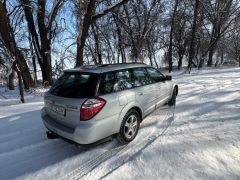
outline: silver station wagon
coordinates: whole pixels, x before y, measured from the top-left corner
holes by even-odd
[[[175,105],[178,92],[178,87],[175,81],[169,76],[164,76],[161,72],[154,68],[145,64],[135,63],[127,63],[125,64],[116,64],[89,66],[82,66],[74,69],[66,70],[64,73],[44,96],[44,106],[41,112],[42,119],[44,124],[48,130],[47,134],[49,138],[62,137],[62,138],[78,144],[90,144],[112,136],[116,135],[118,140],[122,143],[129,143],[135,138],[138,132],[140,124],[144,118],[157,108],[168,103],[171,106]]]

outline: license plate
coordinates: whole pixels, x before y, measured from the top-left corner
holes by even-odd
[[[63,116],[65,116],[65,108],[60,106],[54,105],[50,105],[49,108],[54,112]]]

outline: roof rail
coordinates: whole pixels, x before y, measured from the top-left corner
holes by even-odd
[[[98,66],[103,67],[111,65],[115,65],[128,64],[144,64],[146,63],[136,62],[123,62],[125,63],[120,63],[106,64],[102,64]]]
[[[77,68],[81,68],[79,67],[88,68],[92,68],[97,67],[95,68],[100,67],[105,67],[110,66],[114,65],[112,66],[117,65],[122,65],[126,64],[124,65],[129,64],[138,64],[147,65],[145,63],[137,62],[123,62],[125,63],[120,63],[106,64],[99,64],[89,65],[85,65],[74,67]]]

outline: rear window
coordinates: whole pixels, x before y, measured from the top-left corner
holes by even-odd
[[[60,77],[52,87],[50,90],[50,93],[57,96],[71,98],[86,98],[93,97],[95,94],[97,84],[98,80],[98,76],[97,74],[89,73],[65,73],[64,75]]]

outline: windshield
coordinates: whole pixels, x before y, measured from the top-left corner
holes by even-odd
[[[98,80],[98,76],[97,74],[87,73],[65,73],[64,75],[60,77],[52,87],[50,90],[50,93],[57,96],[71,98],[86,98],[93,97],[95,94],[95,92]]]

